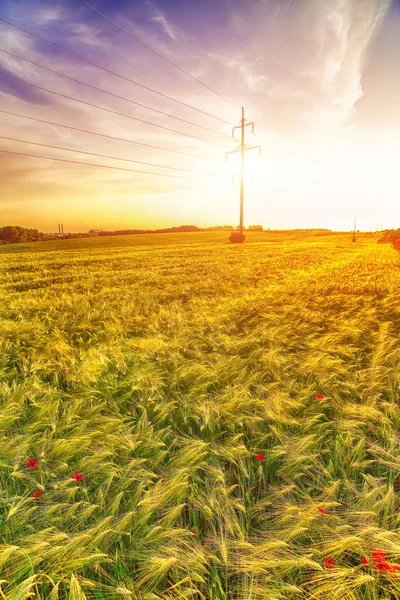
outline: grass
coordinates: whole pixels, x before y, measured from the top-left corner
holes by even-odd
[[[147,235],[147,247],[135,236],[56,242],[35,243],[32,252],[6,253],[0,259],[0,598],[11,600],[37,599],[228,600],[367,600],[400,598],[400,581],[394,572],[376,569],[370,555],[376,548],[384,551],[390,564],[400,562],[399,512],[400,464],[399,358],[400,288],[399,256],[391,246],[374,243],[376,237],[365,234],[353,245],[349,233],[320,236],[281,233],[276,243],[265,243],[255,233],[243,247],[230,245],[223,233]],[[27,459],[38,459],[38,469],[28,468]],[[323,566],[327,557],[334,559],[334,569]],[[72,473],[83,473],[81,481],[74,481]],[[361,565],[361,556],[368,557],[369,567]]]

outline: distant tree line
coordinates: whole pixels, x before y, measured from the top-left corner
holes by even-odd
[[[384,231],[382,236],[378,241],[378,243],[393,243],[399,240],[400,240],[400,228],[396,229],[392,229]]]
[[[202,230],[207,231],[234,231],[235,229],[232,225],[221,225],[217,226],[206,227]],[[247,227],[248,232],[249,231],[263,231],[263,226],[261,225],[251,225]],[[239,226],[238,225],[235,230],[239,230]],[[244,230],[246,230],[246,227],[243,227]]]
[[[205,226],[204,231],[233,231],[234,229],[235,228],[231,225],[218,225],[220,226],[216,226],[206,227]]]
[[[246,228],[247,227],[243,226],[243,230],[252,231],[262,231],[264,230],[262,225],[251,225]],[[238,224],[236,227],[236,231],[238,231],[240,230],[240,226]]]
[[[46,239],[45,233],[40,232],[36,229],[31,229],[25,228],[18,226],[4,226],[0,228],[0,244],[20,243],[27,242],[31,242],[40,241]]]
[[[294,232],[320,232],[318,231],[332,232],[333,234],[332,230],[324,228],[296,228],[292,229],[280,229],[272,230],[270,231],[279,232],[289,232],[287,231]]]
[[[174,227],[151,230],[152,229],[130,229],[110,231],[94,230],[84,233],[49,234],[41,232],[36,229],[25,228],[18,226],[6,226],[0,227],[0,244],[4,244],[64,239],[80,238],[96,236],[109,236],[132,235],[136,234],[194,232],[205,231],[235,231],[234,227],[230,225],[223,225],[200,228],[194,225],[183,225]],[[396,230],[385,231],[379,242],[392,242],[396,240],[400,240],[400,229]],[[274,230],[275,232],[294,231],[332,231],[327,229],[317,228],[319,229],[303,229],[281,230]],[[247,231],[264,231],[263,225],[251,225],[247,227]]]
[[[48,240],[53,240],[91,237],[94,235],[103,236],[130,235],[134,234],[155,233],[184,232],[204,231],[202,229],[193,225],[173,227],[164,229],[150,230],[133,229],[125,230],[110,231],[92,230],[90,232],[58,234],[44,233],[34,229],[25,228],[18,226],[6,226],[0,227],[0,245],[6,244],[41,241]]]
[[[100,236],[106,236],[129,235],[139,234],[160,233],[169,233],[188,232],[192,232],[203,231],[203,229],[193,225],[186,225],[182,226],[160,229],[153,230],[147,229],[129,229],[125,230],[105,231],[99,231],[98,234]]]
[[[392,243],[393,247],[397,250],[400,251],[400,228],[396,229],[386,230],[383,233],[382,237],[378,240],[378,243]]]

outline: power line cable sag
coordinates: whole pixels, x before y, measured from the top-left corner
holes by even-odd
[[[148,121],[117,111],[69,96],[31,83],[24,80],[13,77],[0,72],[0,77],[6,78],[13,81],[56,95],[88,106],[109,112],[113,114],[121,116],[149,125],[180,135],[215,145],[229,150],[230,148],[217,142],[196,136],[170,128]]]
[[[165,98],[175,102],[181,105],[196,111],[202,114],[222,122],[231,126],[232,123],[208,112],[197,108],[156,90],[118,73],[117,72],[102,66],[87,59],[75,53],[55,44],[12,23],[0,17],[0,22],[1,22],[27,34],[38,40],[79,60],[83,61],[104,71],[114,75],[122,79]]]
[[[71,160],[45,156],[17,152],[8,150],[0,149],[0,152],[5,153],[23,156],[36,158],[63,162],[81,165],[102,168],[112,169],[114,170],[131,172],[145,174],[155,176],[160,176],[172,178],[198,182],[200,179],[191,178],[163,173],[157,173],[139,170],[130,169],[119,167],[115,167],[107,165],[102,165]]]
[[[25,58],[0,48],[0,52],[23,61],[31,65],[35,66],[79,84],[86,86],[97,91],[99,91],[114,97],[128,102],[135,105],[157,113],[162,115],[202,129],[215,134],[231,139],[231,136],[196,123],[181,118],[159,110],[144,104],[132,100],[128,98],[90,84],[81,80],[72,77],[38,63],[29,60]]]
[[[163,168],[176,171],[181,171],[193,174],[212,176],[219,176],[215,173],[210,173],[174,167],[129,159],[85,151],[78,149],[74,149],[47,144],[40,143],[27,140],[23,140],[5,136],[0,136],[0,139],[39,146],[49,148],[94,156],[109,159],[116,160],[150,166],[158,168]]]
[[[161,147],[132,140],[126,138],[122,138],[79,128],[33,117],[0,109],[0,113],[2,113],[18,117],[34,121],[68,129],[79,132],[102,137],[108,139],[125,142],[150,148],[169,152],[194,158],[205,160],[219,164],[224,164],[224,161],[220,161],[203,156],[167,148]]]
[[[103,13],[99,10],[90,4],[85,0],[80,0],[82,3],[101,16],[106,20],[122,31],[137,42],[141,44],[148,49],[176,68],[180,71],[188,76],[200,84],[207,89],[215,94],[223,100],[236,108],[240,108],[237,105],[207,84],[202,81],[181,67],[151,46],[147,44],[110,18]]]

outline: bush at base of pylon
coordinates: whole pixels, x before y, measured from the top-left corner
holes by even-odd
[[[243,243],[245,240],[245,235],[242,233],[234,231],[235,232],[232,232],[229,238],[230,242],[235,243]]]

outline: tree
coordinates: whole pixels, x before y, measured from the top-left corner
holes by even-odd
[[[44,234],[40,232],[36,229],[29,229],[18,226],[5,226],[0,228],[0,241],[3,243],[15,243],[30,242],[37,241],[45,239]]]
[[[398,240],[400,240],[400,228],[396,229],[398,230],[390,229],[392,230],[386,230],[384,231],[382,236],[378,241],[378,243],[392,243]]]

